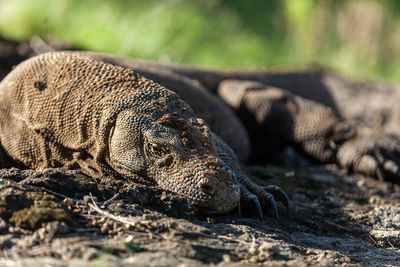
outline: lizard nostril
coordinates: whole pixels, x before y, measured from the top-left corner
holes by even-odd
[[[207,183],[201,183],[200,186],[200,190],[209,195],[213,195],[215,191],[213,186],[211,184]]]

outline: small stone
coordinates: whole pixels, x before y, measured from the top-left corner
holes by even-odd
[[[86,203],[92,203],[92,199],[93,197],[93,201],[96,202],[97,202],[97,197],[88,195],[86,195],[83,197],[83,201]]]
[[[232,233],[229,233],[224,235],[226,236],[224,237],[233,238],[236,236]]]
[[[98,253],[97,249],[93,248],[90,248],[88,249],[83,253],[82,258],[87,261],[91,260],[97,257]]]
[[[379,197],[375,196],[371,196],[368,201],[370,205],[371,204],[376,204],[380,202],[379,199]]]
[[[228,254],[223,254],[222,257],[223,262],[224,262],[228,263],[232,261],[231,256]]]
[[[61,257],[62,260],[65,261],[69,260],[70,258],[66,255],[62,254]]]
[[[21,232],[21,228],[17,226],[9,226],[8,229],[9,232],[14,233],[19,233]]]
[[[250,258],[249,258],[248,262],[250,263],[254,263],[258,262],[258,258],[254,256]]]
[[[358,182],[357,180],[357,186],[360,188],[365,186],[366,184],[367,183],[363,180],[359,180]]]
[[[127,243],[132,242],[134,239],[135,238],[131,235],[129,236],[125,239],[126,244]]]
[[[213,224],[214,223],[214,219],[209,217],[207,217],[207,223],[209,224]]]
[[[259,253],[268,253],[270,255],[275,257],[276,256],[280,254],[280,250],[279,247],[276,246],[271,243],[265,242],[261,244],[258,249]]]
[[[257,252],[257,250],[255,246],[252,246],[249,250],[249,254],[251,255],[255,255]]]

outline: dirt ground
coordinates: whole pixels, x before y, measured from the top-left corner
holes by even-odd
[[[282,187],[290,196],[291,206],[289,213],[283,206],[279,205],[280,219],[275,221],[268,213],[262,221],[250,213],[240,217],[234,213],[222,216],[201,217],[191,214],[189,209],[190,203],[162,190],[141,187],[119,181],[105,181],[89,177],[78,171],[51,169],[39,171],[12,169],[1,170],[0,203],[0,257],[0,266],[12,266],[17,263],[23,266],[48,265],[55,266],[95,264],[99,266],[200,266],[204,265],[235,266],[249,265],[286,266],[330,265],[355,266],[400,266],[400,186],[379,182],[369,178],[345,175],[333,165],[320,166],[311,164],[300,172],[269,166],[252,166],[246,168],[247,173],[260,184],[275,184]]]
[[[357,175],[348,175],[335,165],[316,165],[290,149],[280,154],[291,167],[285,169],[283,165],[249,166],[245,168],[247,174],[261,185],[276,184],[287,192],[291,201],[290,210],[279,204],[280,217],[277,221],[267,214],[262,221],[250,210],[240,216],[235,212],[222,216],[201,217],[190,213],[190,203],[171,193],[155,188],[147,188],[125,182],[89,177],[78,171],[58,169],[32,170],[6,169],[0,170],[0,266],[201,266],[205,265],[234,266],[400,266],[400,186]],[[32,44],[6,43],[0,41],[0,72],[31,53]],[[299,164],[289,164],[294,160]]]

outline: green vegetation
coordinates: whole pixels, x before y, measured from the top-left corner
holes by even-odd
[[[235,68],[285,67],[293,68],[301,66],[317,65],[330,68],[350,76],[373,78],[383,78],[399,82],[400,46],[400,1],[394,0],[280,0],[167,0],[163,1],[143,0],[0,0],[0,34],[7,37],[22,40],[36,34],[44,39],[53,39],[82,48],[133,57],[176,62],[212,67]]]

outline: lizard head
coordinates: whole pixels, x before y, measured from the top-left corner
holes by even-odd
[[[221,159],[217,154],[209,128],[203,120],[194,116],[189,106],[177,97],[171,96],[151,101],[151,110],[125,110],[119,113],[109,139],[109,165],[122,176],[140,183],[156,184],[162,188],[176,193],[191,200],[193,209],[198,213],[209,214],[218,214],[230,211],[238,205],[240,198],[240,191],[233,172]]]

